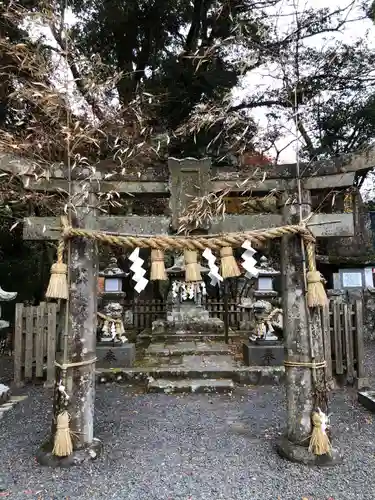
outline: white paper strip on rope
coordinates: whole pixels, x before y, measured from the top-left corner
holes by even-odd
[[[241,247],[245,249],[245,252],[243,252],[242,257],[243,261],[242,265],[246,272],[245,276],[248,278],[258,277],[259,271],[256,267],[257,262],[253,256],[257,251],[252,247],[251,242],[247,240],[243,243]]]
[[[146,274],[146,270],[142,267],[145,261],[139,257],[139,253],[140,249],[136,248],[129,257],[129,260],[133,262],[133,263],[130,269],[133,273],[132,279],[136,282],[134,289],[139,293],[145,289],[149,281],[143,276]]]
[[[207,260],[210,271],[208,274],[208,276],[211,280],[210,284],[213,286],[219,285],[223,280],[223,279],[219,272],[219,267],[215,264],[216,258],[213,254],[211,250],[212,249],[206,248],[202,255],[202,256]]]

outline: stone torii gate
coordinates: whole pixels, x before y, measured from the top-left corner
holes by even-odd
[[[230,188],[231,192],[243,192],[242,180],[233,173],[221,175],[219,170],[213,169],[209,160],[184,159],[178,160],[172,158],[168,161],[169,181],[160,181],[141,176],[140,180],[105,179],[98,164],[96,177],[83,188],[79,178],[73,178],[70,187],[75,199],[76,210],[73,223],[75,227],[132,234],[167,234],[178,229],[178,219],[191,196],[203,195],[216,190]],[[300,238],[283,236],[281,263],[283,286],[283,306],[284,324],[288,326],[285,332],[286,358],[295,362],[311,362],[311,348],[316,362],[324,361],[323,334],[319,314],[308,315],[305,298],[305,285],[302,272],[303,258]],[[92,359],[95,355],[96,326],[96,284],[98,267],[97,248],[93,241],[82,239],[71,239],[69,318],[69,330],[67,340],[70,360],[79,362]],[[223,220],[213,220],[208,233],[216,233],[269,228],[300,222],[300,207],[292,201],[297,188],[296,165],[282,165],[268,168],[266,180],[254,178],[251,192],[255,195],[275,190],[283,192],[283,201],[279,213],[246,215],[229,215]],[[311,368],[305,367],[287,367],[286,375],[288,419],[286,435],[280,445],[280,453],[290,459],[315,464],[318,458],[310,454],[302,443],[306,443],[311,433],[311,415],[316,400]],[[75,462],[93,458],[100,449],[93,435],[95,377],[95,365],[88,364],[74,369],[67,389],[72,396],[69,408],[72,418],[71,427],[77,438],[76,449],[71,459]],[[352,186],[357,173],[364,173],[375,165],[375,152],[356,155],[330,162],[301,166],[302,216],[307,217],[311,210],[311,191],[324,188],[334,189]],[[97,216],[95,212],[96,195],[97,191],[125,193],[135,196],[148,194],[169,197],[169,215],[147,217],[132,215],[122,216]],[[0,160],[0,169],[22,174],[28,188],[40,191],[68,190],[67,174],[60,166],[53,168],[51,179],[32,177],[32,166],[28,167],[19,159],[4,155]],[[354,235],[353,215],[345,213],[313,215],[309,221],[309,228],[316,237],[349,237]],[[24,238],[30,240],[54,240],[58,238],[59,219],[54,217],[30,218],[24,223]]]

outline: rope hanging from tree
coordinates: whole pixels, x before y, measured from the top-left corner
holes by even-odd
[[[52,266],[50,283],[46,294],[46,298],[64,299],[68,298],[68,288],[66,278],[66,265],[62,263],[65,241],[74,238],[83,238],[109,245],[131,248],[151,248],[153,261],[151,265],[151,280],[165,280],[164,251],[169,250],[175,250],[184,251],[187,270],[187,281],[196,281],[201,279],[199,269],[197,251],[203,252],[207,249],[219,252],[221,257],[221,273],[223,278],[236,277],[240,275],[240,271],[233,255],[233,248],[242,246],[246,240],[258,246],[270,239],[276,239],[289,235],[300,235],[306,247],[308,266],[307,281],[308,285],[307,296],[309,307],[327,306],[328,302],[323,283],[324,279],[316,269],[315,252],[315,238],[304,224],[294,225],[289,225],[266,229],[204,236],[200,235],[178,236],[163,235],[151,236],[126,235],[109,233],[102,231],[89,230],[71,227],[66,217],[61,217],[62,226],[61,237],[59,242],[57,263]]]

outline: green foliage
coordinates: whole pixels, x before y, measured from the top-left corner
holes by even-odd
[[[50,259],[53,255],[53,251],[48,252],[45,243],[37,242],[23,241],[22,234],[22,226],[20,225],[10,232],[11,221],[0,213],[0,286],[7,291],[14,291],[18,293],[17,302],[29,301],[32,303],[38,303],[43,300],[49,277],[49,271],[51,263]],[[14,307],[14,303],[3,304],[3,309],[4,317],[12,319]]]
[[[261,9],[250,1],[242,2],[232,1],[220,6],[213,0],[145,0],[138,2],[114,0],[103,2],[96,0],[75,0],[72,6],[80,21],[72,33],[78,49],[90,57],[99,54],[104,63],[114,70],[122,72],[117,88],[120,104],[126,105],[140,86],[145,92],[158,96],[157,116],[153,124],[156,133],[167,131],[171,134],[188,119],[196,104],[224,98],[238,82],[240,71],[232,62],[225,48],[233,37],[236,28],[240,22],[242,31],[247,37],[246,44],[259,43],[263,25],[259,17]],[[206,147],[219,132],[222,124],[218,123],[208,130],[182,138],[173,138],[168,153],[183,155],[193,154],[198,156],[206,154]]]

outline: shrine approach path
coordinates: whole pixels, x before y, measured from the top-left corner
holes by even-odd
[[[1,494],[12,499],[36,498],[45,499],[203,500],[296,500],[300,499],[319,500],[333,499],[337,500],[372,499],[375,487],[375,423],[370,413],[357,404],[355,391],[346,389],[333,395],[331,409],[333,431],[346,458],[342,465],[329,469],[315,469],[293,464],[279,458],[275,450],[275,442],[282,432],[285,424],[285,395],[283,387],[249,387],[236,389],[232,395],[189,395],[144,394],[130,388],[118,385],[100,385],[97,390],[96,413],[96,436],[103,440],[105,447],[103,457],[82,467],[67,469],[43,469],[35,462],[34,453],[48,434],[51,418],[51,391],[41,388],[30,388],[21,392],[29,397],[5,413],[0,423],[0,473],[7,487]]]

